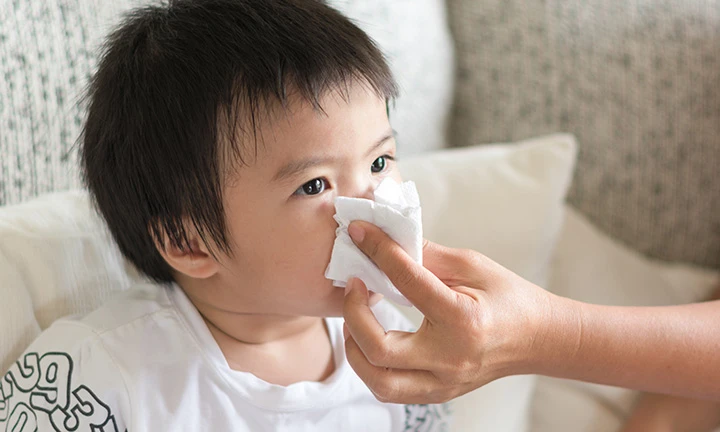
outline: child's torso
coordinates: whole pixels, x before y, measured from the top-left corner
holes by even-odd
[[[431,431],[447,430],[444,426],[448,414],[444,406],[407,406],[379,403],[345,361],[341,318],[327,318],[326,323],[336,364],[333,374],[322,382],[301,382],[287,386],[272,385],[249,373],[232,370],[198,313],[178,287],[142,286],[126,292],[81,320],[65,319],[55,324],[42,335],[8,373],[0,387],[0,426],[5,422],[12,428],[13,415],[18,418],[32,417],[39,430],[45,430],[42,425],[59,430],[90,430],[90,424],[102,431],[271,431],[399,431],[408,430]],[[409,323],[393,308],[386,304],[375,308],[379,321],[387,328],[409,330]],[[74,424],[89,426],[75,429]]]

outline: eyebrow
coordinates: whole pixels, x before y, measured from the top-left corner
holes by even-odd
[[[332,157],[326,157],[324,158],[309,158],[293,161],[290,162],[281,167],[273,177],[272,181],[276,182],[296,176],[304,171],[316,166],[326,164],[336,159]],[[365,156],[367,156],[383,145],[389,140],[396,136],[396,131],[390,128],[368,151]]]

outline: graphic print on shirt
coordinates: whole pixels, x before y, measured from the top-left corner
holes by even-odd
[[[431,405],[422,404],[420,405],[405,405],[406,420],[404,432],[448,432],[450,426],[448,420],[451,415],[449,404]]]
[[[109,406],[103,403],[86,385],[72,386],[73,360],[66,352],[49,352],[41,355],[32,351],[15,363],[0,381],[0,431],[5,424],[4,430],[15,432],[38,431],[38,424],[50,424],[56,432],[119,432],[116,423],[115,418]]]

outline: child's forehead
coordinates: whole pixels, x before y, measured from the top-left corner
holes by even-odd
[[[239,123],[231,135],[236,143],[234,147],[240,147],[243,159],[249,158],[258,162],[281,158],[300,157],[309,154],[321,154],[341,150],[350,150],[367,136],[371,137],[387,130],[389,126],[387,117],[386,100],[365,85],[355,84],[345,90],[335,89],[323,93],[318,99],[316,103],[296,93],[288,95],[287,101],[273,100],[248,115],[247,110],[239,109],[235,120]],[[336,145],[342,140],[346,145]]]

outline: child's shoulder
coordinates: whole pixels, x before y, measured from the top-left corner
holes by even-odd
[[[79,350],[99,344],[103,346],[103,340],[114,337],[121,332],[124,339],[132,339],[135,333],[139,339],[143,335],[148,336],[148,331],[158,316],[173,307],[166,290],[174,288],[158,285],[147,284],[134,286],[125,291],[119,292],[98,308],[85,315],[73,315],[59,319],[49,326],[32,345],[48,348],[54,347],[67,350]]]
[[[100,334],[117,329],[144,319],[150,319],[163,312],[173,308],[172,302],[169,295],[169,290],[181,288],[171,285],[139,284],[115,295],[101,306],[83,317],[71,317],[58,321],[62,322],[68,320],[75,321],[90,328],[95,332]]]

